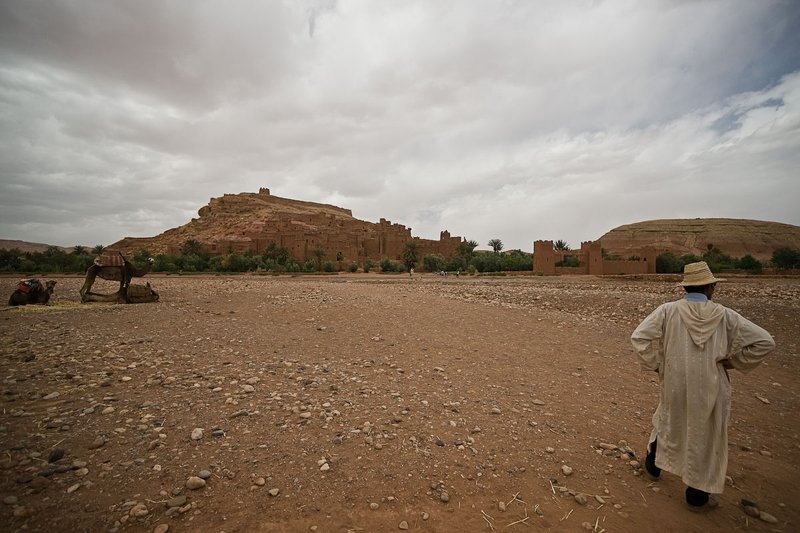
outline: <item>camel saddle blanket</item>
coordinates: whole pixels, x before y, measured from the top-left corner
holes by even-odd
[[[100,267],[122,267],[124,264],[124,258],[119,254],[109,254],[105,255],[97,256],[94,261],[94,264]]]
[[[150,285],[142,285],[132,284],[128,286],[127,294],[129,298],[143,298],[150,297],[152,292]]]
[[[20,280],[16,289],[24,293],[34,292],[43,286],[38,279],[31,278],[29,279],[24,279]]]

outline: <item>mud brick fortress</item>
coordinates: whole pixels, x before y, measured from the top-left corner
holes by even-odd
[[[560,251],[555,250],[553,241],[547,240],[536,240],[534,244],[534,251],[533,268],[534,272],[546,275],[568,274],[577,275],[585,274],[592,275],[639,274],[656,274],[656,259],[660,252],[652,249],[642,249],[631,255],[640,259],[614,260],[604,258],[600,241],[592,241],[582,242],[580,250]],[[576,257],[580,265],[576,267],[556,266],[570,256]]]
[[[325,252],[322,261],[333,261],[346,265],[352,263],[363,265],[367,258],[377,262],[385,258],[401,261],[407,241],[418,244],[418,257],[422,258],[427,254],[439,254],[446,257],[454,255],[462,237],[452,237],[448,231],[440,231],[439,241],[411,236],[411,229],[382,218],[377,224],[353,218],[351,210],[330,205],[289,199],[271,195],[269,189],[261,188],[258,193],[227,194],[213,199],[198,211],[199,217],[183,226],[169,230],[153,238],[127,238],[112,245],[110,249],[133,253],[144,248],[153,254],[165,253],[179,255],[187,240],[197,240],[204,252],[212,256],[232,252],[261,254],[272,245],[286,249],[291,256],[301,262],[316,260],[314,250],[321,249]]]

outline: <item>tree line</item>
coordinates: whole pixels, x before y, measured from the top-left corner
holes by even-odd
[[[478,244],[474,239],[461,242],[451,257],[435,254],[420,255],[419,244],[413,241],[406,242],[400,261],[383,257],[379,262],[368,259],[362,264],[344,261],[340,252],[332,259],[325,260],[328,252],[319,246],[311,251],[313,258],[302,262],[292,257],[287,250],[272,243],[262,253],[246,252],[241,254],[234,252],[212,256],[203,252],[201,244],[194,240],[187,240],[179,254],[160,254],[153,256],[145,249],[139,250],[129,259],[141,267],[150,257],[154,257],[153,272],[270,272],[279,273],[360,271],[367,272],[406,272],[413,268],[429,272],[459,272],[467,274],[513,271],[532,271],[533,255],[519,250],[502,253],[504,243],[499,239],[491,239],[488,243],[492,251],[476,251]],[[104,250],[102,244],[91,248],[76,245],[70,253],[52,245],[42,252],[23,252],[18,249],[0,250],[0,272],[14,272],[83,273]],[[660,273],[681,273],[685,264],[705,260],[713,271],[738,269],[756,273],[769,266],[782,270],[800,269],[800,251],[790,247],[776,248],[769,263],[762,263],[748,254],[741,258],[734,258],[710,244],[703,256],[689,255],[678,256],[669,252],[659,255],[656,262],[656,271]],[[556,250],[569,251],[569,246],[562,239],[553,243]]]

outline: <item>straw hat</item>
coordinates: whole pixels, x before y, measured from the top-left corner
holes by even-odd
[[[684,277],[680,285],[685,287],[688,286],[702,286],[724,281],[726,279],[715,278],[710,269],[705,261],[686,264],[684,268]]]

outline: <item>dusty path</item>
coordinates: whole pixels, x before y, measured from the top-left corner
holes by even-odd
[[[167,524],[170,531],[424,531],[647,531],[795,531],[800,529],[798,355],[800,284],[797,280],[737,280],[720,287],[716,298],[769,329],[780,346],[767,363],[749,375],[735,375],[728,486],[715,513],[700,517],[683,509],[681,481],[671,475],[653,485],[631,464],[643,450],[658,392],[656,381],[636,367],[628,339],[633,328],[655,305],[680,296],[673,283],[589,278],[442,278],[431,276],[344,275],[329,277],[149,277],[162,302],[127,306],[77,303],[78,278],[59,279],[53,306],[0,310],[0,474],[2,531],[150,531]],[[745,515],[737,504],[745,496],[779,520],[771,525]],[[185,489],[188,477],[210,474],[203,488]],[[0,279],[1,293],[10,295],[15,279]],[[53,450],[64,450],[63,458],[47,463]]]

